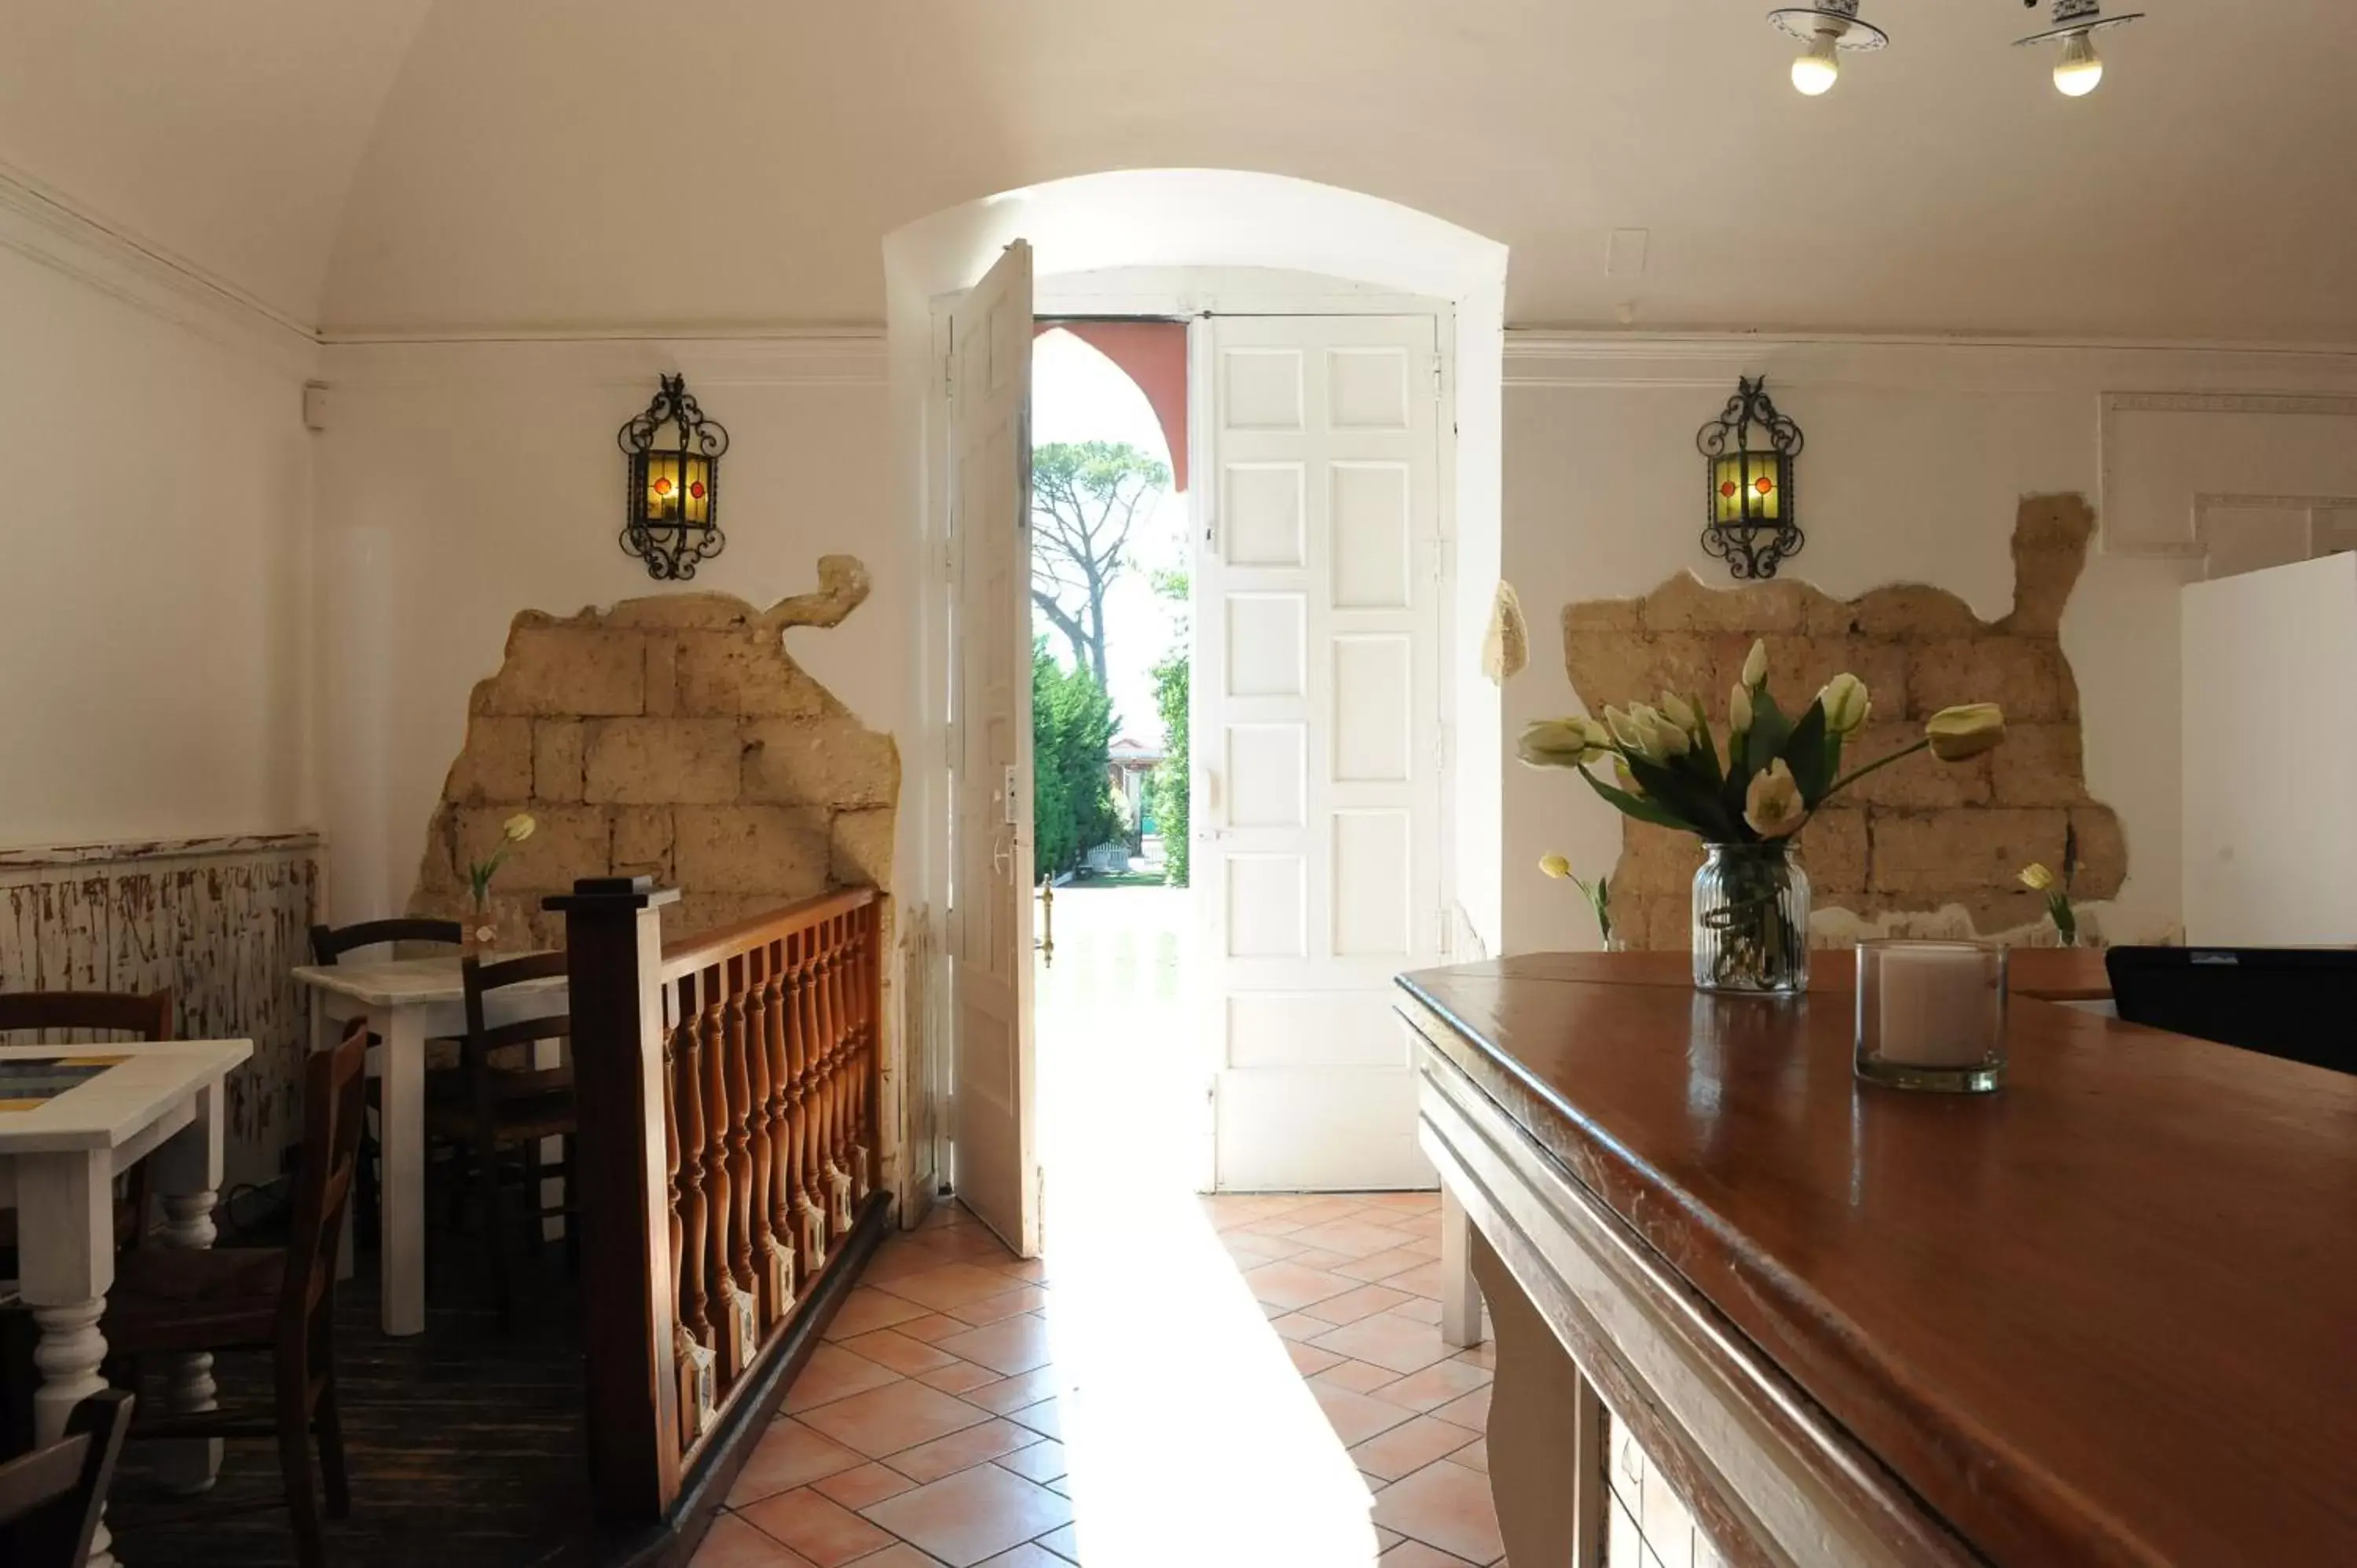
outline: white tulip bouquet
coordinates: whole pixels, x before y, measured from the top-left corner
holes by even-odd
[[[1946,762],[1963,761],[1996,746],[2005,737],[2005,717],[1995,703],[1946,708],[1926,721],[1921,739],[1845,772],[1846,748],[1872,715],[1871,693],[1853,673],[1837,674],[1797,717],[1787,716],[1767,688],[1767,645],[1755,642],[1728,696],[1726,752],[1722,757],[1699,697],[1663,693],[1659,705],[1607,706],[1602,720],[1582,716],[1534,721],[1520,737],[1519,755],[1530,766],[1573,770],[1603,800],[1631,819],[1691,833],[1729,854],[1723,885],[1706,886],[1711,864],[1696,877],[1696,983],[1715,989],[1791,990],[1805,983],[1806,883],[1784,860],[1788,843],[1826,802],[1867,776],[1923,750]],[[1609,762],[1610,782],[1590,769]]]

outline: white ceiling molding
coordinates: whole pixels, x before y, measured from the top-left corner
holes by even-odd
[[[353,388],[417,386],[452,381],[643,386],[660,373],[683,373],[698,387],[882,385],[888,378],[884,331],[866,328],[791,330],[771,328],[725,335],[647,333],[574,338],[547,336],[384,338],[352,343],[329,339],[322,352],[323,373],[333,385]]]
[[[2338,532],[2337,515],[2357,510],[2357,394],[2209,392],[2106,393],[2099,415],[2101,543],[2106,554],[2206,562],[2222,547],[2214,531],[2244,523],[2269,526],[2303,515],[2312,542]]]
[[[230,348],[255,354],[295,374],[308,374],[317,351],[317,337],[310,328],[173,252],[120,229],[20,171],[0,164],[0,243],[128,305]]]

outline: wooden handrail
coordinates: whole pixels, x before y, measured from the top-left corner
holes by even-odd
[[[762,934],[785,924],[813,925],[827,918],[874,904],[879,896],[874,887],[860,886],[823,895],[712,930],[673,940],[664,945],[662,953],[665,981],[673,980],[693,970],[708,966],[768,939]]]
[[[579,882],[573,896],[547,901],[566,915],[586,1275],[597,1283],[585,1294],[590,1460],[599,1504],[613,1523],[657,1520],[676,1503],[737,1402],[777,1385],[777,1369],[815,1292],[838,1300],[845,1242],[878,1179],[876,1113],[880,1101],[882,908],[875,888],[845,889],[666,945],[660,940],[658,906],[677,897],[637,878]]]

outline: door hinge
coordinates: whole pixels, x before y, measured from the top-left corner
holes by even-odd
[[[942,389],[945,401],[954,401],[954,381],[955,351],[953,348],[944,352],[942,360]],[[954,337],[955,324],[953,319],[950,328]]]

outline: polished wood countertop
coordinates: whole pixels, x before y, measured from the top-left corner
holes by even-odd
[[[1425,1032],[1532,1140],[1658,1254],[1782,1375],[1981,1554],[1997,1564],[2357,1563],[2357,1079],[2146,1029],[2044,1001],[2104,995],[2099,954],[2016,953],[2007,1087],[1994,1097],[1917,1095],[1859,1083],[1852,1074],[1852,966],[1846,953],[1813,954],[1812,993],[1801,998],[1712,997],[1690,990],[1684,954],[1541,955],[1411,973],[1400,984],[1432,1015]]]

